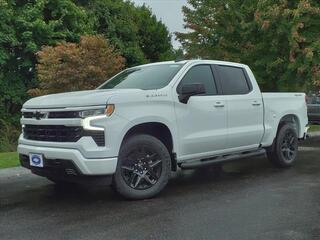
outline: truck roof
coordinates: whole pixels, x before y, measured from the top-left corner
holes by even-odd
[[[225,61],[213,60],[212,60],[194,59],[193,60],[189,60],[173,61],[168,61],[151,63],[138,66],[139,67],[150,66],[154,65],[171,64],[181,64],[183,65],[188,63],[192,64],[193,63],[197,63],[202,64],[200,63],[207,64],[211,64],[226,65],[238,67],[247,67],[247,65],[239,63]]]

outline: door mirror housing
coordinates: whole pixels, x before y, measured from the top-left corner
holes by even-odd
[[[179,92],[179,101],[185,104],[186,104],[191,96],[199,95],[202,94],[206,93],[205,89],[204,84],[200,83],[193,83],[191,84],[186,84],[182,85],[182,86]]]

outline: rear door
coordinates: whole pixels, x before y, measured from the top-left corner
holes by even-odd
[[[223,94],[226,98],[228,107],[227,113],[228,117],[227,121],[228,129],[227,145],[229,149],[239,150],[255,148],[259,146],[262,137],[264,132],[263,119],[264,110],[263,107],[262,96],[260,90],[253,89],[252,85],[245,69],[240,67],[224,65],[214,65],[215,68],[218,74]]]

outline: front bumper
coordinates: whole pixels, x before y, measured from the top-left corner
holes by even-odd
[[[18,144],[18,152],[20,155],[27,156],[31,153],[42,154],[45,160],[45,165],[47,162],[47,166],[56,161],[66,160],[71,162],[77,169],[81,175],[87,175],[91,176],[98,175],[111,175],[115,173],[117,164],[117,157],[105,158],[86,158],[82,155],[80,151],[76,149],[69,149],[49,147],[37,146]]]
[[[29,156],[20,154],[20,162],[23,167],[30,169],[32,173],[40,176],[45,177],[55,182],[60,181],[65,182],[69,182],[83,184],[92,186],[93,185],[110,185],[112,182],[112,175],[83,175],[81,172],[73,162],[69,160],[60,160],[44,159],[44,166],[45,167],[41,168],[30,166]]]

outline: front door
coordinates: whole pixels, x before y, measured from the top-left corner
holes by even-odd
[[[224,96],[219,95],[218,90],[212,70],[211,65],[197,65],[190,68],[180,82],[177,88],[177,94],[184,84],[196,83],[200,83],[204,85],[206,93],[198,96],[192,96],[186,104],[182,103],[177,100],[175,104],[175,108],[177,123],[179,138],[179,160],[186,160],[194,158],[194,156],[203,157],[213,155],[226,148],[227,134],[227,102]]]

